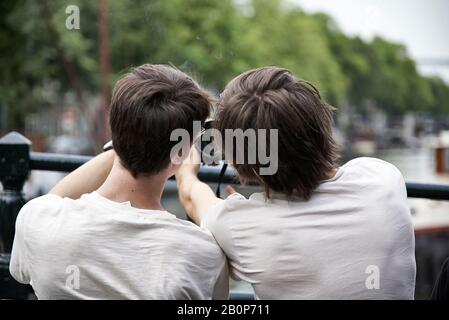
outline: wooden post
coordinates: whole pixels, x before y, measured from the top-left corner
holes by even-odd
[[[99,142],[102,146],[110,137],[109,119],[108,118],[109,114],[110,92],[110,63],[109,40],[108,8],[108,0],[99,0],[99,24],[100,54],[101,87],[101,118],[99,122],[100,128]]]

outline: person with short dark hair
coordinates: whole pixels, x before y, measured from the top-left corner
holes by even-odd
[[[357,158],[341,166],[337,166],[338,148],[332,136],[332,107],[321,99],[318,90],[308,83],[295,77],[288,70],[274,67],[265,67],[243,73],[231,81],[221,95],[217,106],[215,128],[222,138],[221,145],[226,160],[233,164],[240,180],[261,185],[265,191],[252,194],[248,199],[235,192],[224,200],[217,197],[207,185],[198,180],[198,161],[185,162],[176,173],[180,199],[188,214],[197,224],[211,231],[228,258],[231,276],[237,280],[244,280],[252,285],[256,298],[265,299],[414,299],[416,267],[414,252],[414,231],[403,177],[398,169],[389,163],[375,158]],[[263,155],[274,146],[277,153],[277,170],[271,174],[261,174],[268,164],[260,158],[250,162],[251,152]],[[243,143],[225,139],[227,130],[240,130],[246,132],[257,131],[252,135],[257,141],[242,139]],[[257,134],[260,130],[274,130],[273,140],[268,134],[261,135],[267,139],[263,144]],[[189,158],[194,159],[199,156],[193,147]],[[237,161],[243,155],[244,162]]]
[[[224,299],[228,298],[227,260],[210,233],[189,222],[177,218],[162,207],[161,198],[166,180],[175,173],[179,165],[171,161],[170,151],[175,143],[169,139],[172,131],[180,127],[191,132],[192,121],[204,122],[209,113],[211,104],[209,95],[190,77],[180,71],[168,66],[147,64],[135,68],[118,81],[112,95],[110,119],[114,150],[103,153],[68,175],[51,190],[49,194],[32,200],[24,206],[17,217],[15,238],[11,257],[10,272],[17,281],[31,284],[39,299]]]

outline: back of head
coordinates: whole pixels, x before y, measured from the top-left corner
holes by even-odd
[[[325,179],[333,168],[338,157],[338,149],[332,135],[332,128],[333,120],[332,115],[333,107],[322,100],[317,89],[310,84],[293,76],[289,70],[273,67],[264,67],[241,74],[229,83],[220,97],[216,118],[216,128],[225,136],[225,129],[267,129],[278,129],[278,168],[276,173],[272,175],[258,175],[261,166],[260,162],[240,164],[233,162],[241,180],[259,182],[264,186],[268,196],[270,190],[280,192],[289,196],[296,195],[308,199],[321,180]],[[249,146],[247,142],[241,146],[236,145],[234,149],[244,148],[240,151],[247,155]],[[234,159],[236,154],[226,154],[227,159]],[[226,152],[226,140],[223,146]],[[270,144],[270,139],[265,143]]]
[[[110,114],[110,123],[114,148],[121,161],[122,165],[135,177],[141,174],[148,175],[155,174],[165,169],[170,164],[170,151],[177,141],[170,141],[170,135],[174,129],[185,129],[193,136],[192,121],[205,121],[210,111],[211,104],[209,95],[190,77],[177,69],[164,65],[145,64],[135,68],[119,80],[114,89],[112,96]]]

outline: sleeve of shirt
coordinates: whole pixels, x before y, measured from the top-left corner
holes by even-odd
[[[201,222],[201,227],[210,231],[218,244],[222,249],[229,261],[238,261],[238,254],[236,250],[232,236],[231,218],[235,200],[245,199],[245,197],[238,193],[234,193],[226,199],[210,208]],[[230,265],[229,274],[234,280],[242,280],[233,271],[233,269]]]
[[[15,229],[15,234],[11,256],[10,264],[9,268],[10,272],[14,279],[21,283],[26,284],[30,284],[29,266],[29,262],[27,258],[26,246],[24,237],[26,233],[24,229],[26,228],[24,220],[28,210],[28,206],[24,206],[19,213],[16,220]]]
[[[31,200],[22,207],[17,217],[15,227],[15,233],[9,269],[12,276],[20,283],[29,284],[31,280],[31,276],[30,276],[32,268],[30,259],[31,253],[30,252],[34,239],[30,239],[30,228],[32,228],[36,220],[42,220],[41,212],[46,212],[50,209],[60,208],[62,198],[55,195],[48,194]]]

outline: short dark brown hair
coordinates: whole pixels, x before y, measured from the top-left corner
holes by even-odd
[[[119,157],[123,166],[135,177],[141,174],[149,175],[157,173],[166,168],[170,162],[170,150],[178,141],[170,141],[170,135],[174,129],[186,129],[192,138],[193,130],[193,121],[205,121],[209,114],[211,103],[209,94],[201,88],[191,77],[172,67],[164,65],[145,64],[135,68],[117,82],[112,95],[110,113],[110,124],[114,149]]]
[[[241,164],[233,163],[242,182],[259,182],[264,186],[268,198],[270,190],[283,193],[288,196],[297,195],[305,199],[309,199],[312,193],[323,179],[335,168],[335,163],[338,158],[338,148],[332,134],[333,117],[332,113],[334,108],[322,100],[317,89],[308,82],[295,78],[289,70],[273,67],[264,67],[246,72],[238,76],[229,83],[220,97],[216,114],[216,128],[225,136],[225,129],[278,129],[278,171],[273,175],[258,175],[260,163],[251,164],[247,163]],[[248,146],[246,141],[241,152],[247,157]],[[235,154],[226,156],[234,160]],[[230,150],[238,151],[239,145]],[[227,150],[223,142],[222,147]]]

